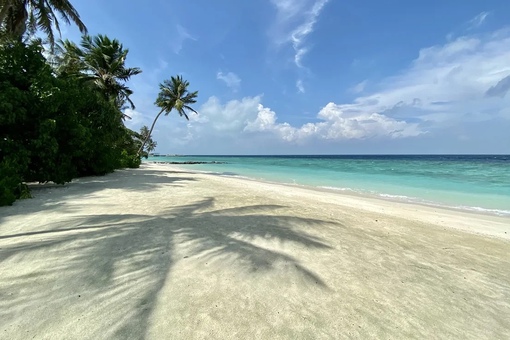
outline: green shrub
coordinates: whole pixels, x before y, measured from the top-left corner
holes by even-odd
[[[21,179],[17,173],[17,167],[9,161],[4,160],[0,164],[0,206],[8,205],[12,205],[15,200],[21,196],[21,192],[18,190],[21,183]]]
[[[0,205],[12,204],[15,199],[30,197],[30,191],[24,182],[52,182],[62,184],[70,181],[77,176],[102,175],[113,171],[118,168],[138,168],[141,162],[140,158],[136,156],[137,146],[131,131],[125,127],[122,121],[122,114],[114,101],[109,100],[92,85],[75,76],[56,76],[41,52],[40,46],[34,44],[26,45],[20,42],[0,43]]]

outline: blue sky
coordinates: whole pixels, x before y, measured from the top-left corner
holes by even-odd
[[[432,0],[421,2],[402,0],[243,0],[152,1],[150,6],[143,6],[131,1],[109,0],[73,0],[91,34],[101,33],[120,40],[130,50],[127,65],[142,67],[143,73],[133,78],[128,84],[135,92],[132,97],[137,109],[126,112],[134,118],[125,124],[134,129],[150,124],[159,110],[153,104],[157,95],[159,83],[178,73],[191,82],[190,89],[199,91],[199,100],[195,106],[199,113],[188,122],[174,113],[160,118],[153,134],[158,143],[157,152],[185,154],[254,154],[451,153],[510,153],[510,61],[510,3],[506,0]],[[74,27],[64,29],[63,37],[78,41],[80,36]]]

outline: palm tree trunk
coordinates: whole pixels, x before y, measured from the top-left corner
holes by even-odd
[[[8,27],[9,33],[13,34],[14,37],[22,41],[22,39],[27,30],[28,12],[26,8],[26,4],[22,3],[22,4],[15,5],[12,7],[13,15],[12,22],[10,22]]]
[[[143,149],[145,145],[149,139],[152,133],[154,127],[156,123],[156,122],[162,113],[163,113],[164,109],[162,109],[158,114],[153,122],[148,134],[142,144],[137,153],[138,156],[140,156]]]
[[[26,8],[27,6],[26,0],[23,1],[19,0],[3,0],[2,6],[0,10],[0,26],[2,23],[8,34],[17,39],[21,40],[27,29],[28,12]]]
[[[6,0],[3,5],[0,11],[0,23],[4,23],[4,22],[6,19],[10,9],[12,8],[12,1]]]

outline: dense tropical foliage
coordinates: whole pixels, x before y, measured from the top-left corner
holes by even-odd
[[[138,166],[140,161],[136,154],[139,145],[122,123],[122,113],[114,102],[105,97],[102,92],[93,86],[83,86],[83,81],[79,77],[56,76],[41,52],[42,48],[36,43],[26,45],[16,40],[0,45],[0,204],[10,204],[15,199],[28,194],[24,182],[46,182],[65,183],[78,176],[106,174],[117,168]]]
[[[150,137],[155,123],[163,111],[167,114],[174,108],[181,116],[188,118],[186,111],[196,112],[188,105],[196,102],[197,92],[187,92],[188,82],[178,76],[160,85],[161,91],[155,104],[162,108],[150,130],[145,125],[139,133],[126,128],[124,121],[127,117],[123,110],[135,107],[130,97],[133,92],[127,85],[130,78],[140,73],[140,68],[126,66],[127,51],[119,41],[103,35],[91,36],[84,34],[79,45],[67,39],[55,44],[53,28],[60,32],[57,15],[67,23],[74,22],[82,32],[86,34],[86,28],[73,6],[66,0],[0,0],[0,206],[12,204],[17,198],[30,197],[27,182],[51,182],[62,184],[80,176],[101,175],[126,167],[137,168],[146,155],[155,150],[157,143]],[[43,44],[40,39],[24,39],[39,29],[48,35],[49,44]]]

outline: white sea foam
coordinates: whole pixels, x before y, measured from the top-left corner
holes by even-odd
[[[436,202],[409,196],[388,194],[384,193],[380,193],[373,191],[356,190],[351,188],[338,187],[324,186],[320,186],[320,188],[325,189],[337,191],[358,193],[359,194],[379,197],[379,198],[408,203],[421,204],[434,207],[455,209],[458,210],[475,212],[500,216],[510,216],[510,210],[496,209],[485,208],[473,206],[461,205],[452,205],[444,203],[440,203]]]
[[[357,192],[361,193],[361,191],[352,189],[352,188],[335,187],[327,186],[320,186],[320,188],[325,189],[339,191],[344,191]]]
[[[510,216],[510,210],[495,209],[491,209],[479,207],[465,206],[455,206],[454,208],[462,210],[472,211],[476,212],[492,214],[500,216]]]
[[[444,204],[436,202],[408,196],[401,195],[381,194],[377,195],[384,198],[388,198],[392,200],[397,200],[406,202],[413,203],[423,204],[431,206],[447,208],[451,208],[459,210],[470,211],[475,212],[492,214],[500,216],[510,216],[510,210],[496,209],[485,208],[473,206],[461,205],[453,205],[444,203]]]
[[[385,198],[397,199],[406,200],[418,200],[417,198],[403,195],[399,195],[385,194],[380,194],[379,192],[378,196]]]

